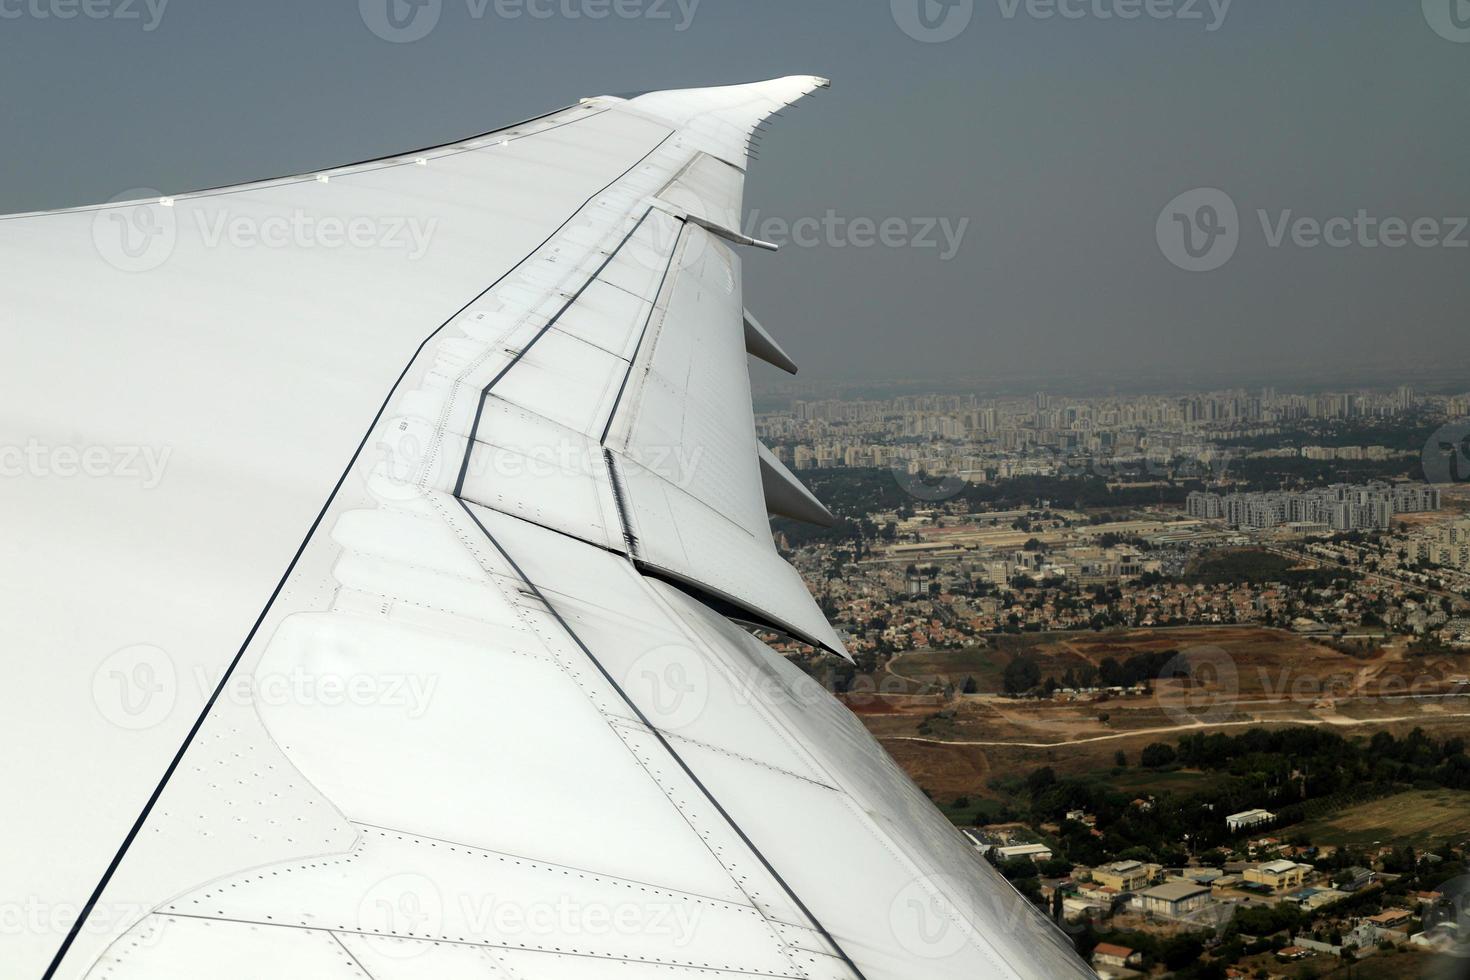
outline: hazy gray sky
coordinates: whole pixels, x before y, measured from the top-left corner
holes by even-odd
[[[766,0],[422,0],[426,8],[396,7],[407,34],[434,25],[417,41],[394,33],[381,0],[0,0],[0,123],[6,136],[0,212],[90,203],[140,185],[175,191],[321,167],[454,139],[598,94],[741,81],[804,71],[833,77],[835,88],[774,124],[747,188],[756,233],[801,233],[781,254],[748,257],[747,300],[811,375],[833,377],[1079,373],[1122,378],[1289,365],[1462,364],[1470,350],[1470,178],[1470,2],[1458,0]],[[1291,224],[1303,216],[1326,224],[1325,234]]]

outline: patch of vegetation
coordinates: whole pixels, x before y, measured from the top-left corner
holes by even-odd
[[[1352,580],[1360,577],[1355,573],[1338,569],[1297,568],[1291,560],[1275,553],[1253,548],[1216,549],[1199,557],[1186,572],[1185,579],[1189,584],[1216,586],[1220,585],[1281,583],[1289,586],[1318,588],[1330,586],[1335,580]]]

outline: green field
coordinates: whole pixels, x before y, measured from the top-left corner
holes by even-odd
[[[972,797],[965,800],[965,805],[961,806],[953,802],[939,802],[938,807],[955,826],[968,827],[986,824],[995,822],[1001,818],[1003,803],[997,800],[979,797]]]
[[[1293,835],[1302,832],[1315,844],[1359,845],[1375,844],[1411,844],[1419,847],[1470,838],[1470,792],[1444,789],[1411,791],[1352,806],[1333,815],[1306,822],[1292,829]]]
[[[892,664],[891,672],[914,682],[916,691],[933,690],[935,685],[946,680],[958,686],[968,677],[974,677],[981,691],[997,691],[1001,689],[1004,666],[1011,658],[988,647],[974,647],[958,650],[923,650],[899,655]]]

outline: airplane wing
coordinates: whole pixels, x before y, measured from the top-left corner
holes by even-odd
[[[842,642],[771,541],[768,512],[821,521],[831,516],[755,438],[746,353],[793,365],[741,302],[740,219],[750,142],[762,121],[827,83],[805,75],[749,85],[599,98],[466,141],[316,173],[176,196],[142,192],[99,207],[0,218],[0,323],[11,347],[0,366],[0,520],[11,558],[0,567],[5,646],[0,955],[6,976],[111,980],[302,978],[581,980],[609,977],[957,978],[1090,976],[1064,936],[968,846],[842,706],[743,627],[758,626],[845,656]]]

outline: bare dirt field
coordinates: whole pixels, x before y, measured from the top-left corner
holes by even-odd
[[[886,669],[912,692],[937,692],[947,684],[960,687],[973,678],[980,693],[1001,693],[1005,666],[1022,653],[1037,660],[1042,676],[1061,678],[1068,668],[1101,664],[1107,657],[1121,662],[1136,654],[1177,652],[1194,662],[1228,663],[1229,674],[1220,681],[1233,684],[1230,696],[1313,701],[1333,697],[1448,693],[1456,689],[1470,691],[1470,655],[1411,657],[1404,638],[1331,641],[1251,625],[1036,634],[993,638],[990,645],[959,650],[926,650],[896,655]],[[1216,671],[1195,671],[1195,686],[1215,680]]]
[[[987,784],[994,777],[1024,775],[1039,767],[1050,766],[1061,776],[1104,778],[1125,791],[1144,795],[1165,790],[1182,791],[1207,786],[1211,776],[1187,770],[1158,773],[1136,768],[1142,748],[1153,742],[1173,743],[1181,732],[1135,731],[1109,732],[1109,739],[1092,741],[1066,741],[1048,745],[1012,743],[967,744],[955,741],[886,736],[875,730],[883,745],[917,783],[941,801],[961,796],[1001,798]],[[1470,701],[1465,701],[1455,712],[1425,713],[1402,720],[1373,719],[1360,726],[1333,728],[1341,734],[1367,736],[1384,729],[1401,737],[1417,726],[1438,739],[1457,735],[1470,738]],[[1209,725],[1193,730],[1239,732],[1249,727],[1310,723],[1314,721],[1279,716],[1276,720],[1254,719],[1245,724]],[[1113,774],[1117,752],[1123,752],[1128,767]]]
[[[1226,627],[1055,634],[1016,638],[1023,643],[959,651],[924,651],[899,656],[890,666],[894,674],[908,679],[910,689],[936,692],[924,696],[854,694],[843,699],[916,781],[938,799],[994,795],[986,784],[996,775],[1017,775],[1047,764],[1065,775],[1105,774],[1127,791],[1143,793],[1198,785],[1209,777],[1188,771],[1160,774],[1135,769],[1140,750],[1151,742],[1171,742],[1192,731],[1238,732],[1253,726],[1322,725],[1349,737],[1387,730],[1402,734],[1418,726],[1438,737],[1470,733],[1470,657],[1430,658],[1409,656],[1407,642],[1369,643],[1348,652],[1291,633],[1250,627]],[[1119,659],[1144,651],[1202,651],[1210,665],[1190,678],[1161,683],[1145,694],[1026,700],[1000,696],[984,679],[998,678],[1005,662],[1021,648],[1050,665]],[[938,691],[974,676],[982,693],[944,697]],[[1128,766],[1112,776],[1121,750]],[[1223,678],[1218,664],[1229,664]]]

